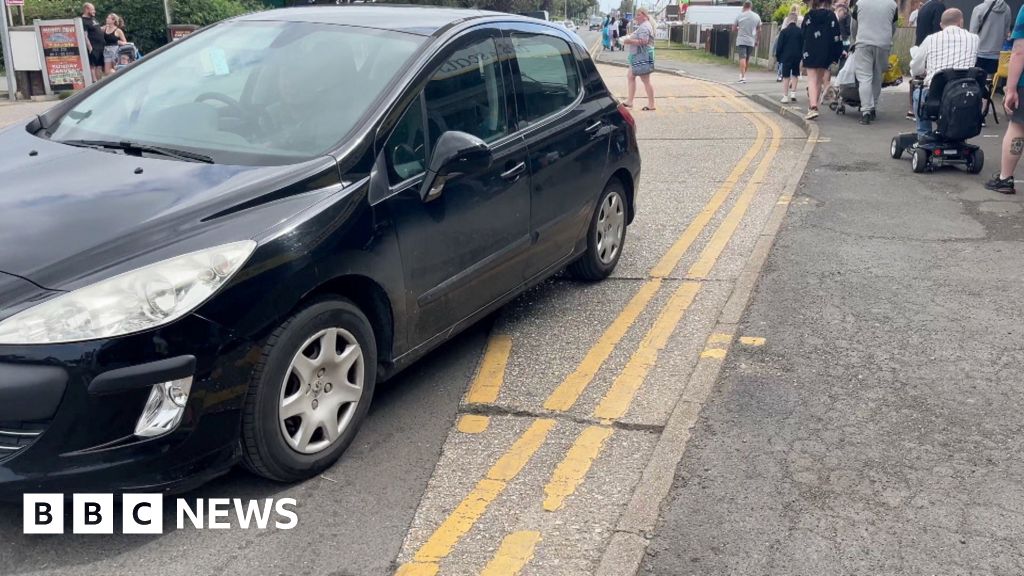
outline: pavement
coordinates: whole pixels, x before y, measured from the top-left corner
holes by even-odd
[[[907,131],[905,86],[884,91],[877,124],[860,127],[855,113],[845,117],[824,113],[817,123],[821,135],[739,330],[766,338],[763,347],[733,347],[696,426],[643,562],[643,573],[664,575],[925,574],[1019,574],[1024,572],[1024,457],[1021,377],[1024,261],[1021,197],[988,193],[981,184],[998,166],[1001,127],[991,124],[975,142],[982,146],[990,164],[976,177],[954,168],[914,175],[907,161],[890,159],[887,144],[898,131]],[[750,97],[780,95],[772,74],[753,72],[749,84],[732,86]],[[683,65],[686,74],[733,83],[737,72],[725,67]]]

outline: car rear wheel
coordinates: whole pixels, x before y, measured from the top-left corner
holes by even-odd
[[[242,425],[243,464],[258,475],[277,481],[290,482],[314,476],[332,465],[350,444],[364,419],[374,392],[377,358],[373,329],[364,314],[350,301],[332,298],[314,302],[291,317],[273,332],[267,341],[246,400]]]
[[[604,280],[614,270],[621,255],[626,235],[626,221],[628,206],[623,184],[616,177],[607,184],[595,209],[587,234],[587,251],[568,268],[575,278],[590,281]]]

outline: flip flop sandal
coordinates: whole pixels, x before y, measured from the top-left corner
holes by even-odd
[[[646,106],[642,108],[642,111],[656,111],[656,108],[653,108],[647,107]]]
[[[623,101],[622,106],[623,106],[627,108],[631,108],[634,107],[630,104],[628,104],[624,102]]]

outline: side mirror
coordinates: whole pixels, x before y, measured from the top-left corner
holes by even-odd
[[[426,175],[420,190],[420,197],[426,203],[440,196],[447,181],[458,174],[476,172],[490,167],[493,157],[490,148],[483,140],[467,133],[456,131],[447,131],[440,136],[433,150]]]

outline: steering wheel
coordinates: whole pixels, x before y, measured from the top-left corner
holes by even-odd
[[[194,100],[194,102],[199,103],[212,100],[225,104],[237,117],[243,118],[246,116],[246,112],[238,101],[222,93],[210,92],[206,92],[197,96]]]

